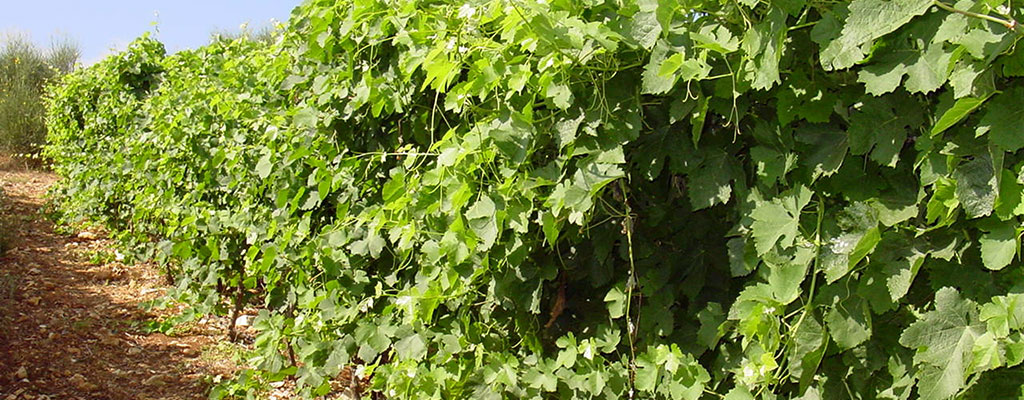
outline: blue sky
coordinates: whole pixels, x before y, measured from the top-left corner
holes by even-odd
[[[238,31],[241,23],[249,23],[250,28],[267,25],[271,19],[287,21],[291,11],[301,0],[52,0],[13,0],[0,7],[0,34],[27,34],[36,43],[47,47],[53,37],[68,37],[78,43],[82,52],[82,63],[89,64],[97,61],[115,49],[122,49],[135,38],[147,31],[153,31],[170,52],[200,46],[208,42],[212,31]]]

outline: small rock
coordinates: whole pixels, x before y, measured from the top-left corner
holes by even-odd
[[[117,278],[118,274],[112,270],[105,269],[97,271],[95,277],[97,280],[106,281],[112,280]]]
[[[120,340],[116,337],[112,335],[103,335],[105,336],[101,336],[100,341],[102,344],[110,346],[116,346],[120,345]]]
[[[5,400],[17,400],[20,395],[25,392],[26,388],[21,388],[16,391],[5,398]]]
[[[238,327],[246,327],[250,325],[252,317],[248,315],[242,315],[236,319],[235,324]]]
[[[162,375],[154,375],[142,381],[143,385],[150,386],[163,386],[165,383],[165,377]]]
[[[19,379],[26,379],[28,378],[28,374],[27,369],[23,366],[16,371],[15,376]]]
[[[97,236],[95,233],[88,231],[81,231],[77,236],[77,238],[87,240],[93,240],[97,238]]]
[[[69,378],[68,382],[72,384],[76,388],[83,391],[90,392],[96,390],[98,386],[89,382],[80,374],[76,374],[70,378]]]
[[[137,355],[141,353],[142,352],[141,348],[137,347],[131,347],[133,348],[129,348],[127,352],[130,355]]]

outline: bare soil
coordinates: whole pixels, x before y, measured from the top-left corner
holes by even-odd
[[[4,253],[0,254],[0,400],[43,399],[206,399],[212,377],[233,375],[239,366],[234,361],[218,356],[217,350],[225,341],[222,320],[195,324],[187,331],[173,336],[145,332],[144,323],[175,313],[176,309],[145,311],[139,303],[161,297],[165,290],[165,282],[154,264],[124,264],[109,256],[116,253],[114,243],[100,231],[90,230],[66,234],[57,233],[52,222],[42,214],[46,191],[58,178],[50,173],[30,170],[16,170],[0,170],[0,184],[7,197],[0,202],[1,236],[13,237]]]

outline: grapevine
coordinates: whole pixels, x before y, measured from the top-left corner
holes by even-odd
[[[66,222],[88,219],[105,223],[140,257],[159,260],[194,315],[235,313],[245,305],[259,308],[253,374],[269,379],[295,379],[306,397],[329,394],[338,375],[359,383],[361,395],[391,398],[640,398],[689,399],[858,398],[929,399],[1018,397],[1024,377],[1024,272],[1019,255],[1024,188],[1023,50],[1016,18],[1024,7],[1007,1],[860,0],[846,1],[526,1],[310,0],[297,7],[275,43],[222,39],[197,49],[167,55],[160,43],[145,35],[124,51],[66,77],[48,97],[49,144],[45,152],[64,179],[53,195]]]

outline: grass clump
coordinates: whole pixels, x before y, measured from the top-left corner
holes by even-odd
[[[34,159],[45,142],[46,130],[44,119],[45,113],[43,98],[47,85],[67,73],[73,70],[80,56],[79,46],[69,40],[55,40],[48,49],[42,49],[29,40],[26,36],[12,34],[0,37],[0,152]]]

